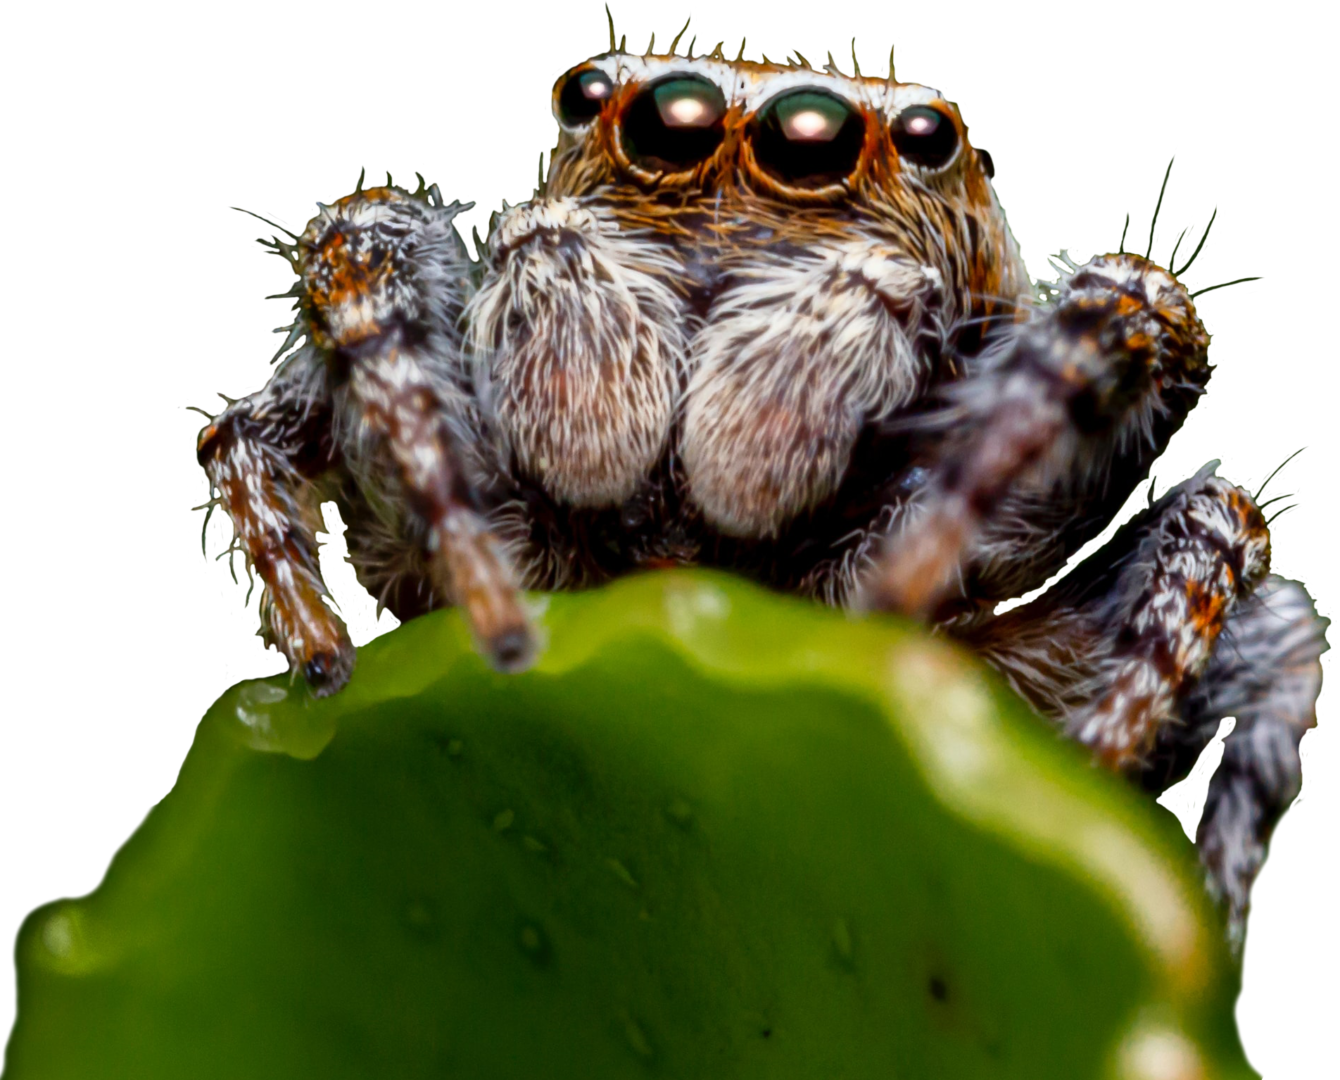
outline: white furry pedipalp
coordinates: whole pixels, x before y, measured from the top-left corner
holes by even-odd
[[[847,466],[854,441],[863,423],[878,421],[917,398],[931,370],[915,338],[932,323],[943,288],[939,271],[914,261],[882,242],[864,240],[816,248],[786,258],[764,251],[731,272],[734,283],[717,299],[690,347],[692,375],[685,404],[683,454],[691,496],[714,526],[731,535],[754,537],[774,536],[784,523],[834,492]]]
[[[467,311],[469,343],[476,360],[476,378],[490,403],[502,439],[523,471],[541,482],[552,495],[575,506],[612,506],[630,497],[665,449],[686,362],[688,317],[672,283],[684,271],[669,247],[640,232],[621,230],[608,205],[563,198],[512,208],[498,222],[492,235],[487,276]]]

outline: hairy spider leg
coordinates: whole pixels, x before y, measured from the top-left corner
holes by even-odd
[[[484,654],[502,669],[523,667],[533,654],[533,636],[508,564],[472,502],[470,481],[481,477],[478,418],[469,405],[458,324],[469,291],[472,266],[451,221],[463,207],[443,204],[435,186],[412,193],[391,186],[358,191],[321,210],[294,244],[271,243],[301,277],[293,291],[299,313],[284,345],[291,350],[263,391],[231,405],[200,434],[199,455],[222,506],[234,521],[238,544],[263,581],[262,632],[304,675],[318,695],[334,693],[350,678],[355,653],[344,626],[327,605],[315,551],[321,498],[335,498],[349,525],[350,558],[364,584],[377,584],[381,599],[418,601],[412,615],[449,601],[462,606]]]
[[[519,670],[533,659],[535,642],[510,566],[474,503],[467,444],[480,427],[469,403],[469,375],[462,360],[459,324],[470,290],[471,265],[452,222],[461,204],[444,205],[435,186],[413,194],[390,186],[358,191],[323,210],[307,227],[297,246],[304,293],[301,299],[315,347],[323,351],[338,380],[336,440],[362,494],[397,525],[406,538],[421,538],[435,595],[462,608],[483,654],[502,670]]]
[[[1263,859],[1270,832],[1302,782],[1297,743],[1314,722],[1325,627],[1301,586],[1268,575],[1270,535],[1252,495],[1214,475],[1211,464],[1124,526],[1114,539],[1035,601],[960,631],[959,636],[1002,674],[1042,714],[1056,721],[1068,736],[1091,748],[1097,761],[1158,792],[1185,775],[1225,715],[1239,718],[1211,787],[1198,842],[1213,894],[1225,904],[1231,939],[1240,945],[1250,885]]]
[[[1184,725],[1170,724],[1165,730],[1174,736],[1181,731],[1215,731],[1222,717],[1233,716],[1237,723],[1225,741],[1224,756],[1211,781],[1196,839],[1212,895],[1227,909],[1229,942],[1240,949],[1244,939],[1251,887],[1264,862],[1273,829],[1301,789],[1302,777],[1299,744],[1304,734],[1316,724],[1315,706],[1321,683],[1320,655],[1328,648],[1324,635],[1329,621],[1318,616],[1311,598],[1300,584],[1272,575],[1233,611],[1202,679],[1182,706]]]
[[[866,578],[865,603],[924,616],[943,615],[942,604],[964,596],[987,602],[1018,595],[1040,585],[1110,520],[1181,425],[1203,391],[1211,370],[1206,357],[1208,337],[1184,288],[1168,273],[1135,254],[1097,257],[1065,278],[1054,301],[1023,323],[1009,325],[990,342],[965,379],[946,390],[947,405],[925,422],[929,478],[917,493],[915,513],[903,516]]]
[[[482,652],[501,670],[518,670],[530,664],[536,646],[509,565],[481,515],[474,510],[440,404],[416,354],[402,345],[383,339],[353,360],[348,389],[366,427],[384,442],[398,471],[409,505],[428,526],[426,543],[430,574],[437,590],[463,609]]]
[[[330,463],[332,447],[323,435],[330,419],[321,388],[309,384],[321,381],[322,372],[289,363],[280,368],[265,390],[231,404],[200,432],[197,457],[206,471],[216,498],[233,522],[236,537],[227,554],[239,549],[265,586],[261,599],[262,637],[286,656],[294,670],[300,670],[318,697],[335,691],[346,683],[354,663],[354,649],[342,621],[323,600],[328,594],[319,572],[315,534],[320,527],[320,489],[313,481]]]

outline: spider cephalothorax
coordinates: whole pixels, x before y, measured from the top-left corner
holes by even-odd
[[[1155,502],[1102,550],[1031,604],[997,615],[994,604],[1038,587],[1110,521],[1185,419],[1209,380],[1208,338],[1177,271],[1124,251],[1066,267],[1055,285],[1031,284],[991,185],[992,159],[972,146],[956,106],[925,86],[791,64],[631,53],[612,47],[559,78],[552,97],[560,138],[535,197],[501,212],[472,260],[435,186],[363,188],[325,207],[300,237],[272,242],[298,273],[295,319],[275,375],[261,392],[231,404],[201,433],[199,457],[265,590],[263,629],[319,694],[339,690],[353,669],[353,646],[324,598],[314,545],[321,499],[338,503],[359,579],[402,619],[448,603],[462,606],[485,655],[505,670],[526,665],[536,646],[517,589],[585,586],[642,567],[700,564],[730,567],[778,588],[920,615],[962,640],[1102,761],[1157,791],[1184,775],[1224,714],[1237,716],[1199,837],[1211,881],[1239,938],[1249,889],[1273,825],[1298,788],[1297,742],[1313,721],[1324,625],[1299,585],[1269,576],[1269,532],[1253,497],[1205,469]]]

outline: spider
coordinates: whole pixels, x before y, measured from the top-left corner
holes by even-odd
[[[436,185],[363,187],[321,209],[302,234],[262,241],[293,266],[295,315],[265,388],[230,404],[201,431],[197,454],[243,554],[263,583],[262,632],[319,696],[340,690],[355,663],[345,626],[325,602],[315,540],[322,501],[337,503],[358,580],[402,621],[447,604],[461,607],[483,655],[502,670],[524,669],[537,647],[518,589],[579,589],[646,567],[702,565],[729,568],[772,587],[841,605],[910,613],[974,651],[1100,763],[1156,793],[1185,776],[1226,715],[1236,717],[1199,826],[1198,849],[1233,943],[1241,946],[1250,892],[1274,826],[1301,786],[1298,741],[1314,723],[1325,628],[1302,585],[1271,575],[1266,503],[1206,468],[1150,503],[1106,545],[1035,600],[998,613],[997,605],[1042,586],[1114,518],[1206,389],[1208,337],[1181,277],[1201,248],[1175,269],[1123,250],[1077,265],[1065,257],[1054,285],[1031,282],[992,187],[992,157],[971,144],[957,106],[929,87],[824,66],[678,51],[631,53],[611,36],[610,49],[561,75],[551,97],[560,137],[532,200],[498,212],[472,258]]]

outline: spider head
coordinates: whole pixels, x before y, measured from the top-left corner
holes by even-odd
[[[998,311],[1011,316],[1030,285],[991,186],[991,159],[972,148],[957,107],[931,88],[808,66],[728,61],[716,51],[705,57],[607,53],[579,64],[556,81],[552,101],[561,134],[537,198],[504,212],[491,234],[489,266],[469,316],[475,354],[485,357],[500,430],[522,470],[574,505],[608,506],[629,497],[663,453],[676,427],[689,494],[711,526],[737,537],[771,536],[833,495],[849,468],[859,430],[913,404],[942,375],[952,328]],[[566,441],[553,447],[541,435],[556,430]]]

